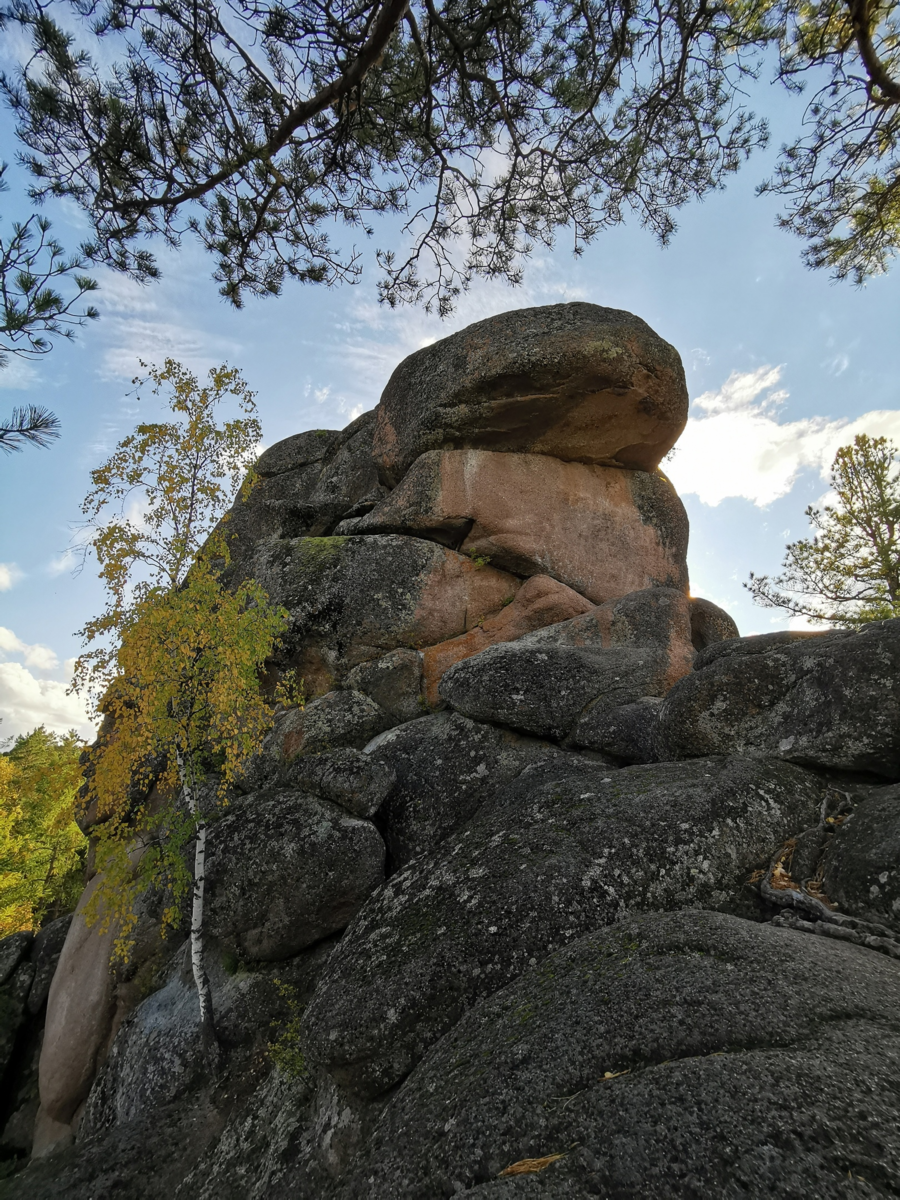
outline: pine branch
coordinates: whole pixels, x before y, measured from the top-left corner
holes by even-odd
[[[26,444],[45,447],[60,436],[60,422],[56,415],[45,407],[31,404],[23,408],[14,408],[9,421],[0,427],[0,450],[7,453],[20,452]]]

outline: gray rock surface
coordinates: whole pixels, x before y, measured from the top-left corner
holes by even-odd
[[[577,747],[605,753],[630,764],[652,763],[658,759],[658,741],[659,711],[662,701],[658,698],[646,698],[616,708],[598,704],[589,709],[576,725],[570,736],[570,743]]]
[[[380,485],[372,455],[372,443],[376,415],[375,410],[370,410],[354,420],[336,439],[323,462],[322,470],[309,494],[305,510],[307,525],[305,531],[311,536],[323,536],[331,533],[341,518],[360,516],[369,511],[386,493],[386,489]]]
[[[279,782],[281,786],[310,793],[337,804],[358,817],[368,818],[377,812],[395,783],[395,775],[388,765],[351,748],[342,749],[304,756],[296,759],[280,771]]]
[[[764,755],[820,767],[870,772],[892,779],[900,778],[900,619],[869,624],[858,631],[839,630],[807,635],[776,634],[723,642],[700,653],[693,674],[680,681],[667,696],[661,711],[661,757],[680,758],[727,752]]]
[[[731,616],[723,609],[708,600],[701,598],[692,598],[690,602],[692,641],[695,649],[699,651],[723,641],[740,637],[737,625]]]
[[[555,760],[522,773],[434,852],[415,859],[372,897],[343,937],[322,978],[303,1021],[308,1059],[329,1071],[343,1088],[372,1097],[398,1083],[467,1009],[556,948],[631,911],[699,907],[745,911],[744,884],[751,870],[764,864],[787,837],[815,823],[820,808],[822,785],[817,777],[791,764],[732,758],[629,767],[615,772],[571,755],[562,765]]]
[[[342,1200],[380,1196],[424,1200],[472,1191],[479,1196],[602,1197],[717,1197],[886,1196],[900,1193],[900,965],[866,951],[708,911],[639,916],[588,934],[526,971],[517,981],[471,1010],[431,1051],[391,1100],[344,1188],[337,1190]],[[491,1181],[514,1162],[556,1153],[564,1156],[538,1175]]]
[[[176,1200],[270,1200],[289,1192],[297,1180],[296,1170],[297,1142],[302,1135],[315,1090],[314,1082],[308,1074],[291,1077],[277,1070],[269,1074],[245,1106],[226,1127],[221,1137],[184,1180],[176,1194]]]
[[[325,460],[341,435],[340,431],[320,429],[304,431],[284,439],[272,445],[260,456],[255,465],[256,472],[263,478],[275,476],[299,469]]]
[[[210,829],[207,854],[207,931],[240,956],[255,960],[284,959],[345,926],[384,877],[384,843],[373,825],[326,801],[294,791],[261,792],[246,798]]]
[[[475,447],[489,450],[547,454],[572,461],[618,465],[652,472],[679,435],[687,419],[688,399],[681,361],[676,351],[640,319],[624,311],[578,302],[513,311],[488,318],[410,355],[394,371],[379,403],[374,452],[382,481],[393,487],[418,455],[430,450]]]
[[[532,645],[530,639],[537,635],[528,635],[516,642],[496,645],[451,667],[440,681],[439,693],[454,709],[475,720],[495,722],[528,733],[560,740],[567,735],[591,701],[608,708],[633,703],[644,696],[662,695],[670,661],[665,651],[651,648],[621,647],[594,653],[568,646]]]
[[[545,761],[566,760],[566,754],[551,745],[466,719],[457,713],[440,713],[400,726],[381,737],[366,756],[390,771],[395,781],[386,796],[380,816],[392,868],[396,870],[421,853],[432,850],[447,835],[470,819],[482,804],[530,765]]]
[[[35,936],[29,932],[19,932],[9,935],[0,941],[0,987],[7,983],[20,963],[28,956]]]
[[[258,543],[269,538],[323,537],[331,534],[343,516],[363,515],[380,500],[386,491],[378,482],[371,451],[375,410],[361,415],[343,431],[311,430],[287,439],[267,449],[255,465],[259,478],[249,494],[240,493],[221,527],[227,537],[232,561],[231,572],[241,573]]]
[[[55,969],[72,919],[71,914],[59,918],[45,925],[36,935],[30,956],[35,968],[34,978],[29,991],[27,1006],[29,1013],[33,1016],[40,1012],[47,998]]]
[[[263,745],[262,755],[276,763],[289,763],[298,756],[314,754],[344,746],[360,749],[393,723],[387,713],[364,693],[348,689],[330,692],[300,707],[290,708],[279,714]]]
[[[423,665],[421,652],[410,648],[399,648],[372,661],[361,664],[349,672],[345,680],[346,686],[362,692],[372,699],[397,722],[407,722],[423,715]]]
[[[823,882],[825,893],[842,911],[867,920],[888,924],[900,929],[900,785],[882,788],[873,788],[834,832],[825,862]]]

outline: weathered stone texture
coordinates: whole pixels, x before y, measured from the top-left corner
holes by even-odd
[[[871,772],[892,779],[900,778],[900,619],[869,624],[858,631],[840,630],[808,634],[781,633],[722,642],[700,653],[693,672],[669,692],[661,711],[661,756],[675,759],[726,752],[764,755],[826,768]]]
[[[494,565],[522,575],[549,574],[597,604],[652,585],[687,589],[686,555],[689,525],[682,505],[670,483],[661,475],[562,461],[548,456],[469,450],[425,453],[411,467],[398,486],[353,528],[355,533],[400,533],[430,538],[468,553],[488,558]]]
[[[895,964],[865,951],[707,911],[637,916],[579,938],[467,1013],[406,1081],[388,1105],[344,1187],[336,1189],[342,1200],[388,1195],[406,1200],[452,1195],[451,1187],[486,1196],[594,1196],[688,1197],[892,1195],[900,1189],[900,1101],[895,1083],[900,1064],[900,972]],[[511,1163],[555,1153],[563,1156],[539,1175],[490,1183]],[[848,1172],[870,1184],[846,1186]]]
[[[550,760],[564,762],[568,756],[552,745],[469,720],[455,713],[441,713],[398,727],[375,741],[366,756],[389,771],[395,780],[381,804],[380,819],[394,871],[418,855],[431,850],[451,832],[466,823],[500,788],[532,765]]]
[[[687,422],[688,398],[682,364],[676,351],[640,319],[627,312],[580,302],[513,311],[486,319],[410,355],[395,369],[378,405],[374,452],[383,481],[395,486],[415,459],[428,450],[466,448],[548,455],[567,460],[653,470],[674,443]]]
[[[560,946],[631,911],[703,907],[745,911],[744,881],[792,833],[816,822],[821,803],[822,785],[816,776],[790,764],[731,758],[609,769],[574,755],[539,765],[519,776],[432,853],[416,858],[375,894],[343,937],[325,971],[304,1020],[307,1055],[346,1088],[362,1096],[378,1095],[400,1081],[466,1010]]]
[[[843,911],[870,921],[883,922],[900,930],[900,784],[883,788],[873,788],[834,831],[825,861],[823,883],[827,896]]]
[[[343,929],[384,878],[384,843],[374,826],[330,802],[296,792],[276,791],[248,796],[211,828],[208,841],[206,929],[232,951],[253,960],[285,959],[330,934]]]

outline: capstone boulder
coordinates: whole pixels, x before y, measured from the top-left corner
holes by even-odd
[[[373,451],[382,481],[394,487],[419,455],[434,449],[477,448],[498,451],[547,455],[570,461],[614,465],[652,471],[675,442],[687,421],[688,397],[682,364],[677,352],[640,319],[624,311],[578,302],[507,312],[476,323],[409,356],[394,370],[378,405]]]

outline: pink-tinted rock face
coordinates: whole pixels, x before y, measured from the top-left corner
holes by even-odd
[[[543,455],[500,453],[478,450],[429,451],[415,462],[396,489],[361,521],[355,532],[415,534],[460,547],[461,553],[489,558],[491,565],[524,575],[548,574],[597,604],[653,585],[687,589],[686,559],[688,523],[682,504],[663,475],[569,462]]]
[[[409,356],[395,369],[378,405],[373,454],[383,483],[395,486],[415,459],[428,450],[468,447],[548,455],[567,460],[653,470],[676,441],[687,421],[688,399],[682,364],[677,351],[640,319],[624,311],[580,302],[505,312],[475,324]]]
[[[324,694],[343,682],[350,670],[400,647],[418,649],[464,633],[515,595],[522,583],[519,578],[424,539],[412,537],[351,537],[278,539],[262,544],[252,561],[252,572],[271,598],[289,611],[294,632],[288,636],[296,649],[293,665],[305,680],[307,696]]]
[[[46,1023],[39,1068],[39,1086],[43,1124],[48,1134],[60,1133],[56,1126],[68,1127],[87,1095],[98,1065],[98,1059],[106,1049],[113,1027],[116,1006],[114,980],[109,968],[113,938],[111,933],[100,933],[98,924],[88,928],[83,913],[100,882],[99,875],[89,883],[82,896],[70,927],[49,992]]]
[[[423,682],[425,698],[432,707],[439,702],[438,685],[445,671],[454,664],[500,642],[509,642],[535,630],[566,620],[590,609],[591,603],[571,589],[546,576],[532,576],[521,588],[512,602],[463,635],[427,648],[423,652]]]

